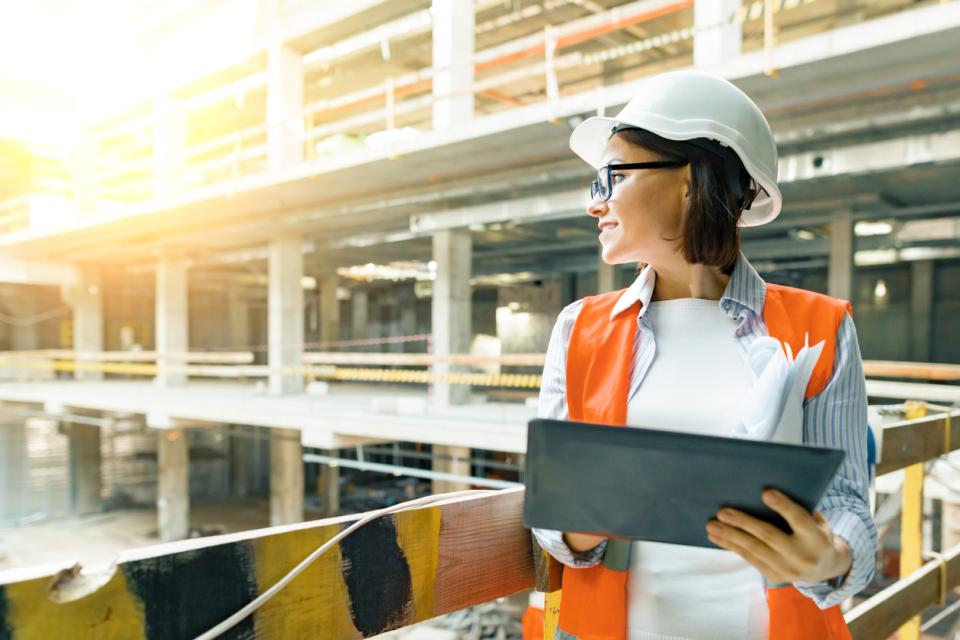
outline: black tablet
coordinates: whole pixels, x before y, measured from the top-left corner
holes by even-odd
[[[529,422],[525,470],[524,523],[526,527],[593,533],[642,540],[714,548],[706,533],[706,525],[723,505],[732,507],[791,531],[786,522],[760,500],[764,488],[776,488],[812,512],[841,464],[845,451],[649,429],[604,426],[564,421],[536,419]]]

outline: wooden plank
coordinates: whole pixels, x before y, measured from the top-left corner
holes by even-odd
[[[902,400],[910,399],[946,403],[960,402],[960,386],[945,384],[932,384],[866,379],[866,387],[868,396],[872,398],[888,398]]]
[[[960,381],[960,365],[935,363],[921,363],[871,360],[863,361],[864,374],[869,377],[881,377],[910,378],[931,381]]]
[[[908,466],[936,458],[945,453],[945,429],[948,421],[943,413],[884,426],[880,461],[876,467],[876,474],[880,475],[904,468]],[[960,449],[960,410],[951,412],[950,451]]]
[[[896,632],[900,626],[927,607],[937,602],[940,588],[940,571],[938,562],[929,562],[908,578],[901,580],[850,610],[845,617],[854,640],[874,640],[880,638],[888,638]],[[957,586],[960,581],[960,544],[944,554],[947,566],[946,582],[948,591]]]
[[[226,637],[269,639],[311,637],[337,640],[367,637],[534,586],[534,570],[530,533],[521,526],[523,489],[509,489],[490,494],[460,498],[383,517],[358,529],[325,554]],[[0,573],[0,637],[18,640],[37,638],[105,639],[110,638],[187,639],[199,635],[251,601],[327,540],[360,517],[356,515],[154,546],[123,554],[112,570],[89,576],[71,570]]]

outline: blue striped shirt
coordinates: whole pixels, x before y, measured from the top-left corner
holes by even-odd
[[[848,543],[852,552],[852,566],[846,577],[811,584],[795,583],[796,587],[823,608],[832,606],[863,590],[874,574],[877,530],[869,509],[869,480],[867,460],[867,397],[861,358],[853,320],[848,314],[838,328],[832,378],[817,396],[803,400],[803,441],[807,445],[843,449],[847,454],[838,472],[818,506],[836,534]],[[763,313],[766,284],[741,253],[719,304],[722,311],[739,322],[734,339],[743,356],[756,337],[768,335]],[[538,417],[564,420],[568,418],[565,376],[567,351],[572,330],[584,302],[580,299],[562,310],[554,327],[548,347],[538,407]],[[612,317],[641,302],[634,347],[629,398],[636,393],[654,358],[655,343],[652,325],[644,313],[652,297],[656,275],[648,265],[622,295],[612,311]],[[540,544],[562,563],[575,568],[593,566],[601,561],[606,543],[584,553],[575,553],[564,543],[561,532],[535,529],[534,534]]]

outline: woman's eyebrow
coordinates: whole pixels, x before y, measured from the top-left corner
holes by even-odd
[[[617,157],[609,159],[604,166],[607,165],[615,163],[624,163],[624,161],[620,158]]]

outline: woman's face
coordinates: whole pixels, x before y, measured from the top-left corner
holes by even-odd
[[[611,170],[612,194],[605,203],[598,195],[588,206],[587,213],[597,219],[603,260],[608,264],[641,262],[654,265],[672,261],[680,251],[683,215],[690,181],[689,164],[680,168],[670,169],[649,169]],[[658,161],[664,159],[653,152],[633,144],[617,134],[610,138],[601,161],[601,165]]]

